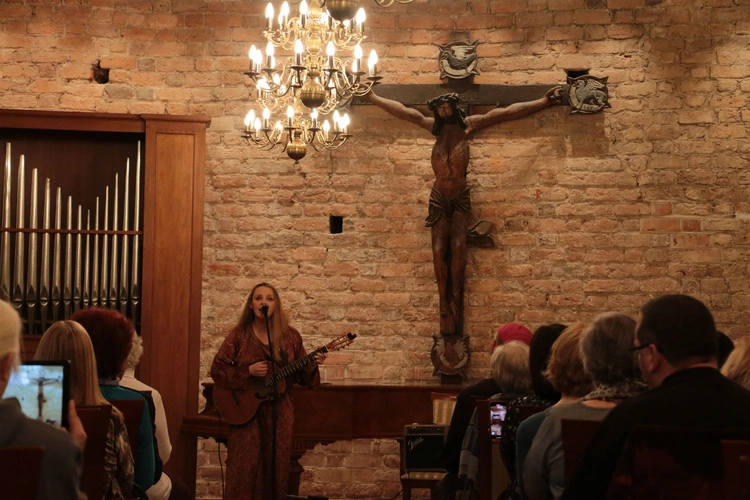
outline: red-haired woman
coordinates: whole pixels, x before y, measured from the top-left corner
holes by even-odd
[[[88,332],[94,351],[101,393],[107,401],[135,399],[144,399],[144,408],[140,425],[137,450],[132,450],[135,461],[135,473],[134,482],[145,491],[155,483],[155,456],[153,422],[145,398],[138,392],[119,386],[119,377],[124,370],[124,365],[131,348],[134,328],[131,322],[119,312],[111,309],[90,308],[75,312],[70,319],[79,323]]]
[[[213,361],[211,375],[217,385],[231,389],[247,389],[254,377],[266,377],[268,373],[268,360],[273,359],[277,366],[284,366],[307,355],[299,332],[288,324],[288,318],[283,309],[277,290],[267,283],[259,283],[252,289],[238,323],[224,340]],[[227,463],[226,497],[235,500],[272,500],[272,483],[274,479],[271,474],[272,454],[272,403],[264,403],[259,406],[253,418],[243,425],[231,426],[229,436]],[[314,386],[320,383],[319,365],[325,361],[327,355],[318,353],[307,367],[290,375],[286,381],[287,391],[276,401],[278,414],[276,440],[276,499],[282,500],[286,498],[291,452],[294,412],[289,390],[295,382],[302,385]],[[267,314],[274,354],[270,354],[266,324]]]

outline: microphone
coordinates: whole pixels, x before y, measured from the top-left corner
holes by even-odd
[[[264,316],[264,317],[268,317],[268,310],[269,308],[267,304],[264,304],[260,306],[260,310],[261,310]]]

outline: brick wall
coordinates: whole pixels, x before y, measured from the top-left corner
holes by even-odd
[[[596,76],[609,76],[612,108],[597,116],[569,115],[565,108],[551,108],[524,120],[482,131],[473,142],[470,175],[475,218],[494,221],[497,248],[469,250],[466,289],[466,332],[472,336],[472,379],[486,373],[488,341],[499,324],[515,320],[533,327],[551,321],[572,322],[612,309],[634,314],[647,297],[669,292],[690,293],[708,302],[723,330],[733,336],[746,334],[750,299],[748,222],[750,215],[746,103],[750,82],[750,9],[746,0],[417,0],[411,5],[380,9],[367,0],[369,47],[378,49],[385,83],[437,83],[436,45],[462,35],[480,41],[480,83],[562,83],[565,68],[589,68]],[[352,118],[355,138],[338,152],[313,154],[296,166],[281,153],[266,153],[246,147],[239,135],[249,93],[244,75],[248,45],[261,42],[264,2],[204,0],[6,0],[0,4],[0,107],[126,113],[206,114],[214,118],[208,133],[201,376],[206,376],[214,353],[254,282],[274,281],[309,347],[349,330],[361,335],[354,347],[332,355],[322,374],[327,382],[394,384],[434,383],[428,352],[437,329],[437,305],[428,230],[423,227],[432,176],[429,160],[432,137],[369,106],[357,107]],[[334,498],[392,498],[397,492],[398,449],[389,441],[359,441],[319,447],[304,457],[303,494],[324,493]],[[218,459],[214,442],[200,443],[198,496],[213,499],[220,495]],[[93,84],[90,67],[98,60],[111,71],[109,85]],[[343,234],[328,234],[329,215],[343,216]]]

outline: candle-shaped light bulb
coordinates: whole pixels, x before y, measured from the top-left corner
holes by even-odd
[[[302,66],[302,56],[304,49],[301,39],[298,38],[295,43],[294,49],[295,51],[295,64],[298,66]]]
[[[275,129],[279,132],[283,131],[283,127],[281,121],[277,121],[275,125]]]
[[[270,112],[268,108],[264,108],[263,113],[263,128],[268,130],[269,126]]]
[[[252,63],[254,61],[255,57],[256,47],[253,45],[252,45],[249,50],[248,56]]]
[[[266,20],[267,29],[272,31],[273,26],[274,10],[273,5],[269,2],[266,8],[265,14]]]
[[[320,17],[320,23],[323,27],[324,26],[328,25],[328,21],[329,17],[327,13],[328,12],[323,12]]]
[[[287,2],[285,1],[282,5],[280,11],[279,18],[278,18],[280,29],[285,29],[287,23],[290,10]]]
[[[354,49],[354,61],[352,67],[352,71],[355,73],[361,71],[362,67],[362,62],[363,52],[361,46],[357,44]]]
[[[328,121],[329,120],[325,120],[323,125],[324,139],[328,141],[328,137],[330,129],[330,125]]]
[[[358,24],[363,24],[366,18],[366,14],[363,8],[359,8],[355,16],[355,22]]]
[[[293,107],[292,106],[288,106],[286,114],[287,114],[287,127],[291,128],[293,127],[294,111]]]
[[[370,53],[368,60],[368,76],[373,77],[377,76],[377,69],[378,57],[374,49]]]
[[[274,58],[274,47],[272,43],[268,42],[266,50],[266,67],[269,69],[273,69],[274,63],[275,65]]]
[[[306,25],[308,12],[308,6],[307,1],[303,0],[300,4],[299,10],[300,14],[300,27],[305,29]]]
[[[326,52],[328,56],[328,68],[332,69],[334,67],[334,63],[335,47],[332,41],[329,41],[328,43]]]
[[[289,5],[287,1],[283,1],[280,11],[281,15],[285,17],[288,17],[290,10]]]
[[[261,119],[256,117],[254,121],[253,126],[255,130],[256,134],[260,131],[261,125]]]
[[[349,33],[350,31],[351,24],[351,20],[344,20],[342,23],[345,33]]]
[[[317,128],[318,126],[318,114],[317,109],[313,109],[311,113],[310,112],[311,123],[311,127],[313,128]]]
[[[333,126],[334,132],[338,132],[340,128],[340,120],[341,118],[339,113],[338,110],[335,110],[333,116]]]
[[[341,129],[343,134],[346,135],[347,133],[348,126],[350,122],[349,116],[347,112],[341,119],[340,127]]]
[[[246,116],[244,120],[244,125],[245,123],[246,130],[249,130],[250,125],[255,122],[255,115],[253,110],[250,110]]]

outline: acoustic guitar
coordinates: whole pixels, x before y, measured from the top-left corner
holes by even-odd
[[[286,386],[285,378],[291,374],[301,370],[314,360],[315,353],[325,353],[342,349],[351,344],[356,337],[356,334],[348,333],[316,349],[304,357],[276,370],[275,375],[271,375],[270,368],[267,377],[252,377],[249,388],[240,390],[223,387],[219,385],[214,385],[213,394],[214,404],[221,418],[232,425],[241,425],[252,419],[261,403],[273,399],[273,389],[274,379],[277,383],[277,390],[279,395],[284,393]]]

